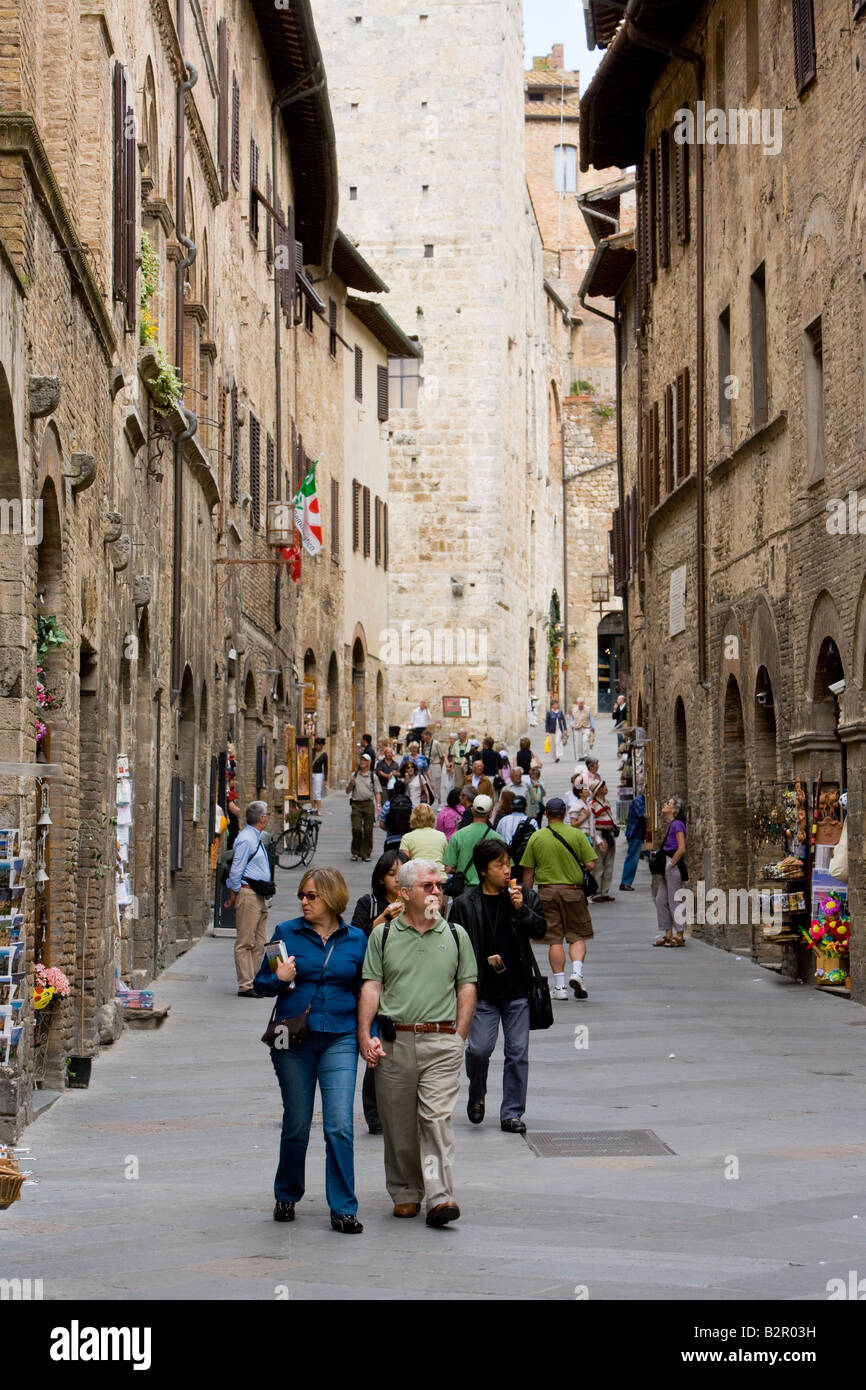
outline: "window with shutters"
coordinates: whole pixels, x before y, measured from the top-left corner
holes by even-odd
[[[230,485],[230,497],[233,502],[237,502],[239,498],[240,480],[240,432],[238,412],[238,392],[237,385],[233,382],[231,389],[230,402],[231,458]]]
[[[418,404],[420,384],[420,368],[418,358],[409,358],[389,357],[388,367],[389,387],[389,407],[393,402],[395,409],[416,408]]]
[[[681,244],[687,244],[690,238],[689,168],[689,146],[686,142],[676,145],[675,168],[675,196],[677,241]]]
[[[760,35],[759,0],[745,0],[746,54],[746,92],[747,96],[751,95],[757,86],[760,78]]]
[[[822,318],[820,316],[807,326],[804,333],[805,375],[805,397],[807,432],[807,485],[821,481],[825,472],[825,428]]]
[[[383,569],[388,572],[389,566],[389,533],[388,506],[386,502],[383,506],[382,518],[383,562]]]
[[[729,434],[731,429],[731,399],[730,395],[731,383],[731,351],[730,306],[726,306],[719,315],[718,324],[718,404],[720,428]]]
[[[353,498],[353,552],[357,552],[360,550],[361,524],[361,496],[362,488],[359,480],[353,480],[352,486]]]
[[[751,276],[750,285],[751,351],[752,365],[753,428],[758,428],[767,423],[768,415],[766,287],[765,280],[765,266],[763,262]]]
[[[337,358],[337,352],[338,336],[337,333],[337,307],[336,303],[333,299],[329,299],[329,353],[332,358]]]
[[[866,13],[866,0],[852,0],[853,8],[853,16],[855,20]]]
[[[660,478],[659,474],[660,462],[659,437],[659,411],[658,402],[654,402],[650,408],[648,415],[649,435],[649,450],[648,459],[650,475],[649,479],[650,509],[658,505],[660,500]]]
[[[240,90],[236,72],[232,71],[232,114],[230,171],[232,180],[236,188],[240,188]]]
[[[377,417],[380,422],[386,422],[389,417],[389,386],[388,367],[377,364]]]
[[[678,483],[690,473],[690,417],[689,394],[689,369],[685,368],[676,378],[675,387],[674,413],[676,437],[676,482]]]
[[[298,434],[297,447],[295,466],[295,476],[293,496],[296,495],[302,484],[307,472],[307,467],[308,459],[303,444],[302,436]]]
[[[259,155],[257,143],[251,136],[250,146],[249,197],[249,232],[254,241],[258,243],[259,227],[258,173]]]
[[[340,555],[340,487],[338,479],[332,478],[330,486],[331,503],[330,516],[331,554],[333,559],[339,561]]]
[[[572,145],[557,145],[554,149],[554,159],[555,191],[559,193],[577,193],[577,147]]]
[[[636,237],[637,283],[635,301],[636,331],[638,330],[645,316],[647,305],[647,288],[648,202],[647,193],[646,162],[645,160],[638,180],[637,201],[637,226]]]
[[[382,502],[378,495],[375,499],[374,518],[374,562],[377,567],[381,564],[382,552]]]
[[[614,594],[623,595],[625,591],[624,521],[622,508],[616,508],[613,513],[611,537],[613,556],[613,562]]]
[[[251,521],[254,528],[259,530],[261,521],[260,438],[260,428],[259,421],[254,415],[250,414],[249,421],[249,489],[251,497],[250,511]]]
[[[356,345],[354,351],[354,389],[355,399],[359,402],[363,400],[363,353],[361,348]]]
[[[276,477],[275,454],[275,445],[273,439],[269,433],[266,438],[266,503],[276,500]]]
[[[288,207],[284,216],[278,199],[275,207],[279,218],[276,226],[276,241],[277,245],[276,262],[279,285],[280,306],[287,327],[291,326],[294,307],[295,281],[295,264],[294,213],[293,208]],[[280,225],[281,220],[285,225]]]
[[[813,0],[792,0],[795,76],[797,95],[801,96],[815,78],[817,70]]]
[[[268,268],[271,269],[274,263],[274,253],[273,220],[270,212],[266,211],[266,259]],[[268,204],[272,204],[272,182],[270,170],[266,172],[266,198]]]
[[[219,86],[217,132],[217,157],[220,174],[222,196],[226,199],[228,192],[229,164],[229,60],[227,34],[227,21],[223,19],[218,22],[217,35],[218,61],[218,80]]]
[[[666,129],[660,136],[657,148],[658,166],[658,244],[659,266],[667,268],[670,264],[670,134]]]
[[[640,503],[641,525],[643,531],[646,527],[650,510],[649,485],[649,435],[648,412],[642,412],[639,419],[639,431],[638,448],[640,463]]]
[[[127,332],[134,331],[137,315],[136,288],[136,200],[138,159],[136,145],[134,112],[128,101],[128,91],[126,75],[121,65],[116,62],[113,75],[114,147],[113,210],[114,218],[113,294],[115,300],[124,302]]]
[[[670,384],[665,387],[664,408],[665,481],[665,493],[669,494],[673,489],[675,484],[674,473],[674,456],[675,444],[674,421],[674,388]]]
[[[647,186],[648,190],[647,223],[648,227],[647,268],[650,281],[654,282],[657,277],[658,253],[658,167],[653,152],[649,152],[646,157],[648,172]]]
[[[369,557],[371,552],[371,495],[369,487],[364,485],[362,495],[363,537],[363,554],[365,558]]]

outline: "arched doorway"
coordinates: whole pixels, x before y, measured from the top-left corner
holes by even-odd
[[[174,939],[169,935],[172,958],[188,947],[192,933],[190,921],[194,891],[195,850],[193,813],[194,809],[195,759],[197,728],[194,685],[191,669],[188,665],[184,670],[177,710],[177,735],[175,773],[172,779],[171,796],[171,844],[170,867],[174,874],[175,912]]]
[[[597,627],[597,710],[601,713],[611,713],[617,695],[616,682],[623,658],[624,644],[624,620],[621,612],[604,614]]]
[[[377,739],[386,736],[385,719],[384,694],[384,682],[382,672],[378,671],[376,679],[376,725],[375,736]]]
[[[772,682],[766,666],[761,665],[756,675],[754,717],[754,753],[752,763],[752,773],[754,781],[759,784],[775,784],[777,777],[777,729]]]
[[[71,705],[69,671],[70,642],[65,613],[61,520],[54,480],[47,477],[40,497],[42,534],[37,550],[36,656],[38,709],[36,735],[36,761],[64,763],[68,754],[67,733]],[[53,847],[61,851],[59,827],[64,823],[62,784],[50,789],[52,821],[57,830],[46,826],[37,829],[33,856],[38,869],[36,879],[34,960],[45,964],[58,963],[62,942],[52,943],[51,883],[57,879],[64,854],[52,852]],[[49,426],[42,446],[43,467],[56,468],[61,457],[55,432]],[[81,750],[90,766],[97,759],[97,787],[101,739],[97,730],[88,729],[89,745]],[[81,819],[87,826],[100,811],[97,792],[92,786]],[[40,815],[41,788],[34,787],[34,820]],[[48,876],[42,882],[40,868]]]
[[[736,678],[730,675],[726,687],[723,714],[721,812],[721,836],[719,860],[722,870],[720,887],[740,886],[749,866],[744,863],[743,849],[748,809],[744,721],[741,694]]]
[[[339,672],[336,654],[332,653],[329,660],[327,679],[327,725],[326,732],[328,743],[329,766],[333,767],[333,760],[338,756],[337,741],[339,725]]]
[[[838,736],[840,716],[841,696],[844,689],[845,675],[844,667],[838,647],[832,637],[825,637],[821,645],[816,665],[813,689],[813,726],[818,733],[833,736],[836,741],[835,755],[831,755],[832,766],[822,766],[824,781],[838,780],[843,789],[847,784],[847,749]]]
[[[257,798],[256,785],[256,763],[259,727],[255,681],[252,671],[248,671],[244,685],[244,706],[242,716],[242,736],[239,741],[240,761],[239,773],[242,790],[242,811],[249,802]],[[245,824],[242,816],[241,825]]]
[[[313,740],[317,732],[318,714],[317,667],[315,653],[308,647],[304,657],[303,721],[303,734]]]
[[[366,714],[365,693],[366,673],[366,652],[359,636],[353,644],[352,661],[352,760],[355,756],[365,730]]]
[[[677,697],[674,710],[673,747],[673,794],[682,798],[688,808],[689,804],[687,738],[687,731],[684,704],[681,697]]]

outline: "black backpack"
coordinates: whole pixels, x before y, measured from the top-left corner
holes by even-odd
[[[519,866],[530,838],[536,832],[538,828],[532,818],[528,817],[517,827],[510,846],[512,862],[515,866]]]

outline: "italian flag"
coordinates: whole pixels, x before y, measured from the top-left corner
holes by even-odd
[[[323,541],[321,519],[315,477],[316,460],[304,479],[294,499],[295,515],[295,523],[300,535],[303,546],[310,555],[315,556],[323,549]]]

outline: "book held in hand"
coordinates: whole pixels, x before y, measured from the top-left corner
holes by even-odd
[[[284,941],[280,940],[266,944],[265,953],[272,974],[276,974],[278,962],[287,962],[289,958]]]

